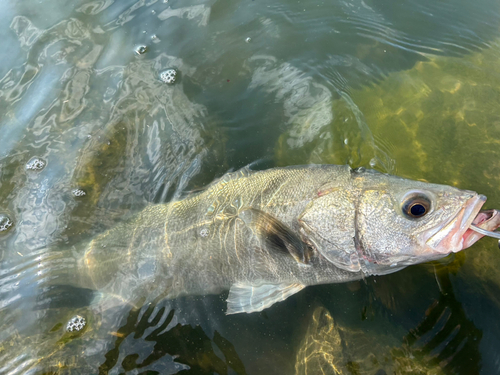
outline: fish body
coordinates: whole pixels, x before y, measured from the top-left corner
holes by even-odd
[[[260,311],[310,285],[344,282],[394,272],[409,265],[440,258],[471,244],[480,238],[468,228],[478,214],[486,198],[474,192],[461,190],[452,187],[408,180],[364,169],[352,170],[349,166],[314,165],[271,169],[253,172],[246,168],[226,175],[202,191],[178,201],[147,207],[133,219],[99,235],[88,244],[83,257],[78,263],[78,277],[87,286],[129,299],[145,294],[173,298],[182,295],[199,295],[217,293],[229,289],[228,313]],[[489,230],[500,225],[499,215],[483,215],[481,225]],[[466,238],[474,235],[474,241]]]

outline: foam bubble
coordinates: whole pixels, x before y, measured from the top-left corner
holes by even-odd
[[[147,51],[147,46],[143,45],[140,45],[135,48],[135,53],[139,55],[145,54]]]
[[[83,190],[78,188],[73,190],[72,191],[73,196],[77,197],[81,197],[86,195],[86,192]]]
[[[37,157],[33,157],[27,162],[26,167],[27,170],[33,170],[38,171],[43,169],[46,165],[46,161],[45,161],[42,159]]]
[[[13,221],[7,216],[3,214],[0,214],[0,233],[8,231],[13,225]]]
[[[79,332],[84,329],[86,325],[86,321],[85,318],[79,315],[77,315],[72,318],[71,318],[67,324],[66,329],[69,332]]]
[[[168,69],[166,70],[161,72],[160,74],[160,78],[164,83],[171,84],[175,83],[177,74],[177,71],[174,69]]]

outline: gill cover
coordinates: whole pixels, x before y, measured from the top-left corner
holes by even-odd
[[[340,268],[352,272],[356,272],[361,270],[358,254],[355,243],[356,198],[352,190],[346,189],[344,184],[344,187],[331,187],[319,192],[318,197],[311,201],[298,219],[302,236],[330,262]]]

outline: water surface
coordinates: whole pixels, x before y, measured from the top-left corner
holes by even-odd
[[[311,287],[261,313],[225,316],[225,295],[160,300],[135,306],[63,284],[79,245],[133,215],[149,204],[169,201],[210,182],[227,171],[252,164],[255,169],[294,164],[330,163],[366,166],[406,177],[453,185],[487,194],[489,208],[500,205],[500,115],[500,22],[498,2],[361,0],[324,2],[315,0],[285,1],[70,0],[66,1],[7,0],[0,4],[0,227],[0,312],[0,373],[203,374],[309,374],[341,372],[347,374],[494,374],[499,373],[500,258],[496,242],[487,238],[464,252],[435,263],[410,267],[395,274],[346,284]],[[66,323],[76,315],[84,316],[88,325],[79,335],[66,332]],[[177,72],[173,85],[162,81],[162,73],[172,68]]]

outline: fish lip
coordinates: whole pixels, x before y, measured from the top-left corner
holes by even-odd
[[[439,231],[432,235],[426,242],[426,244],[433,252],[441,254],[448,254],[452,252],[457,252],[465,248],[464,245],[464,236],[480,211],[486,200],[485,195],[476,195],[468,199],[467,201],[457,214],[457,215],[444,224]]]

